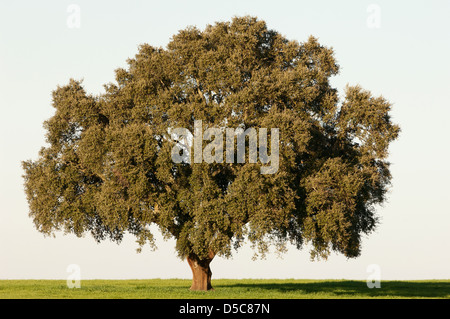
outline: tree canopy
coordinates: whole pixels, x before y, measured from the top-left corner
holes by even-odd
[[[142,44],[134,58],[128,60],[128,67],[117,69],[115,82],[106,84],[104,92],[97,96],[86,93],[80,81],[73,80],[53,91],[54,116],[45,122],[47,146],[42,148],[37,160],[23,162],[25,185],[31,215],[38,230],[46,235],[60,230],[80,236],[88,232],[98,241],[109,239],[120,242],[126,232],[135,235],[139,245],[155,244],[150,228],[154,223],[167,238],[175,238],[178,256],[199,262],[209,261],[216,255],[228,257],[248,239],[253,245],[255,252],[263,256],[272,244],[281,252],[289,242],[300,249],[309,242],[312,257],[326,257],[333,251],[352,257],[360,255],[362,235],[372,232],[378,223],[375,208],[385,200],[391,178],[388,159],[388,146],[399,135],[399,127],[391,122],[391,105],[384,97],[376,97],[359,86],[348,86],[341,99],[329,79],[338,74],[339,68],[332,49],[321,45],[314,36],[303,42],[289,40],[257,18],[245,16],[207,26],[203,31],[195,27],[189,27],[176,33],[164,49]],[[204,128],[275,128],[279,128],[279,169],[273,174],[261,174],[262,162],[175,163],[170,155],[177,142],[170,136],[170,130],[179,127],[194,131],[195,120],[201,120]]]

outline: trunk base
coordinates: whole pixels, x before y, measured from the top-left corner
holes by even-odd
[[[190,254],[187,258],[188,263],[192,271],[193,277],[192,286],[191,284],[190,290],[199,291],[206,291],[215,290],[212,288],[211,281],[212,273],[209,265],[210,265],[213,257],[204,259],[200,259],[194,254]]]

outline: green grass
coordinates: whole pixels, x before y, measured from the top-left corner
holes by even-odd
[[[381,288],[368,289],[365,281],[333,280],[268,280],[246,279],[239,280],[225,279],[212,280],[214,291],[206,292],[189,291],[191,281],[179,279],[150,279],[148,280],[81,280],[81,288],[69,289],[65,280],[0,280],[0,299],[49,299],[53,298],[64,299],[74,299],[78,298],[89,299],[120,299],[192,299],[209,298],[232,299],[293,299],[364,298],[450,298],[450,280],[406,281],[381,281]]]

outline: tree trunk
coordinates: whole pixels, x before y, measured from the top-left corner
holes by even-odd
[[[193,254],[189,254],[187,258],[188,263],[192,271],[193,277],[192,286],[191,284],[190,290],[199,290],[204,291],[213,290],[211,283],[211,279],[212,273],[209,265],[214,257],[214,253],[210,252],[209,256],[204,259],[200,259],[197,255]]]

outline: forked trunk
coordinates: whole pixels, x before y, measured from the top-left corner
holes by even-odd
[[[190,290],[200,290],[204,291],[213,290],[211,283],[211,279],[212,273],[210,268],[210,264],[213,258],[214,258],[214,254],[211,252],[209,256],[205,259],[201,259],[194,254],[190,254],[187,258],[188,263],[192,271],[193,277],[192,286],[191,284]]]

